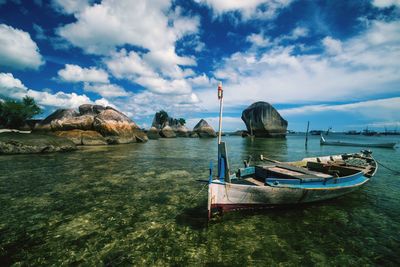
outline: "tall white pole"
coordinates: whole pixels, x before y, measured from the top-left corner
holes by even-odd
[[[222,82],[219,82],[218,89],[218,96],[220,100],[220,104],[219,121],[219,127],[218,140],[218,144],[222,143],[221,142],[222,130],[222,120],[223,102],[223,95],[222,86]]]

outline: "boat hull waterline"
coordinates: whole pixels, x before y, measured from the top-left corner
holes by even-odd
[[[316,202],[336,198],[355,191],[370,180],[377,170],[377,162],[368,154],[366,158],[364,154],[357,153],[355,154],[349,154],[312,158],[306,158],[298,162],[273,164],[262,166],[248,167],[241,169],[235,174],[232,174],[229,182],[219,179],[213,179],[209,181],[208,203],[209,217],[215,212],[223,212],[232,210],[269,208],[279,206]],[[358,166],[345,163],[343,159],[358,160],[364,160],[366,164]],[[313,171],[311,166],[321,166],[321,172]],[[277,168],[284,171],[281,173],[277,172]],[[341,166],[337,165],[340,161]],[[303,166],[309,166],[308,169]]]
[[[368,182],[368,178],[365,178],[361,183],[346,187],[339,188],[316,188],[312,189],[306,188],[277,188],[266,186],[251,186],[228,183],[221,183],[218,181],[212,182],[209,187],[210,203],[210,209],[220,209],[223,211],[242,209],[264,208],[273,207],[281,205],[286,205],[316,202],[336,198],[358,189],[364,183]]]

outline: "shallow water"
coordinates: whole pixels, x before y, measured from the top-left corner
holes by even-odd
[[[400,177],[383,168],[379,169],[373,180],[358,191],[334,200],[313,204],[261,211],[228,213],[207,225],[207,191],[205,185],[195,180],[208,178],[209,161],[216,158],[216,139],[180,139],[151,140],[145,144],[96,147],[85,147],[76,152],[38,155],[0,156],[0,265],[50,265],[73,264],[96,265],[218,265],[222,266],[251,265],[257,266],[284,265],[294,266],[303,265],[337,266],[342,265],[400,265]],[[242,166],[243,159],[251,155],[255,164],[260,154],[283,161],[294,160],[316,155],[326,155],[347,152],[358,152],[360,148],[320,146],[318,137],[311,137],[306,151],[304,147],[304,136],[291,135],[284,139],[243,139],[239,137],[226,137],[231,165],[235,169]],[[384,149],[374,148],[375,158],[389,168],[400,169],[400,149]],[[400,141],[398,137],[330,136],[329,139],[387,142],[391,140]]]

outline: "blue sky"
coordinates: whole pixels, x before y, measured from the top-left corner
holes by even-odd
[[[21,98],[25,95],[33,96],[44,109],[43,117],[58,108],[75,108],[84,103],[111,105],[124,112],[142,127],[149,127],[155,112],[163,108],[172,116],[186,118],[190,129],[203,117],[216,127],[218,114],[217,83],[222,80],[224,89],[224,130],[245,129],[240,117],[242,110],[255,101],[265,101],[273,104],[289,123],[289,129],[304,131],[308,120],[312,129],[326,129],[331,126],[337,131],[363,128],[390,129],[400,128],[400,0],[344,1],[251,0],[243,1],[221,0],[130,0],[77,1],[57,0],[0,0],[0,93],[2,97]]]

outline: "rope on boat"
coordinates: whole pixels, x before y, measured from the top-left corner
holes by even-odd
[[[380,162],[376,160],[377,163],[382,167],[396,174],[400,175],[400,171],[392,169],[386,166]]]

